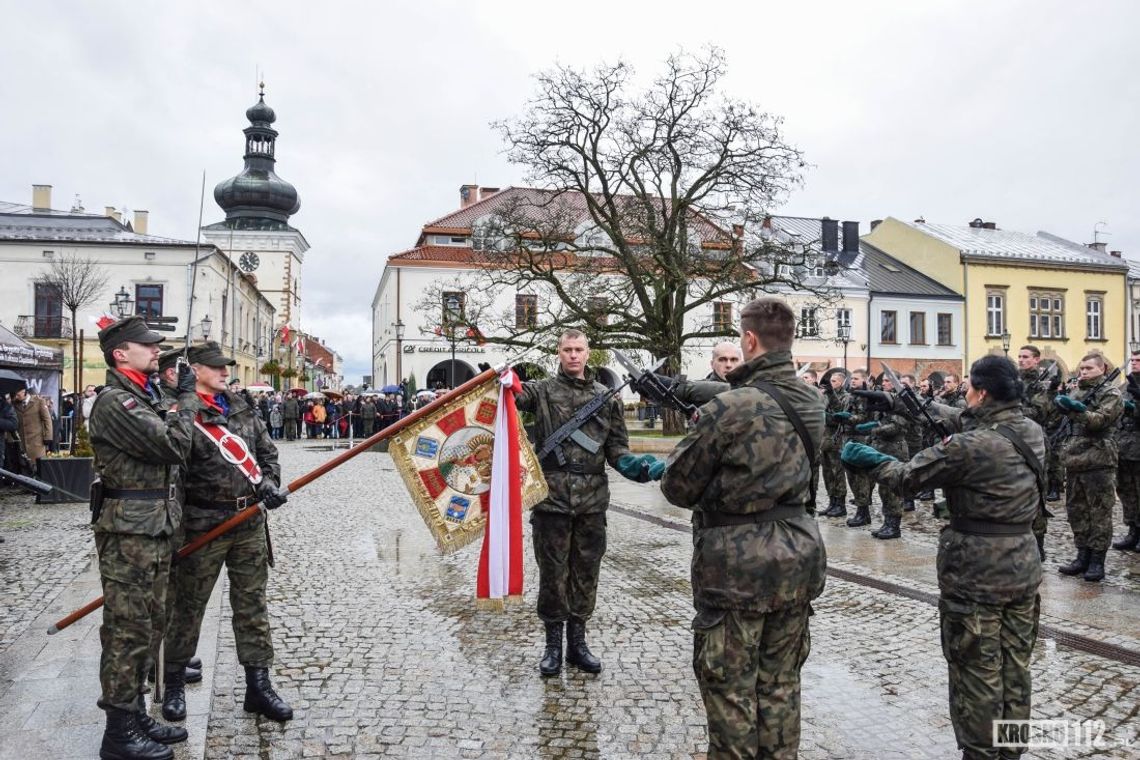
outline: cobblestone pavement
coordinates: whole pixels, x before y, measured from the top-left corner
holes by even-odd
[[[206,757],[345,756],[543,758],[701,757],[706,743],[703,712],[691,670],[689,543],[686,534],[622,512],[610,514],[610,540],[590,640],[607,667],[597,678],[572,671],[545,682],[536,675],[541,630],[533,614],[535,568],[528,555],[526,605],[500,613],[475,611],[472,601],[477,547],[441,557],[384,454],[366,454],[297,494],[273,519],[278,564],[270,584],[279,689],[296,709],[296,719],[285,726],[246,718],[239,707],[243,687],[224,608]],[[936,609],[929,604],[831,578],[812,619],[813,651],[804,670],[804,731],[801,758],[947,758],[956,754],[946,706],[945,667],[939,647]],[[1105,720],[1107,737],[1133,739],[1140,694],[1140,669],[1042,641],[1034,656],[1035,716]],[[652,506],[659,498],[651,486],[616,485],[614,502],[648,515],[678,516]],[[284,447],[282,459],[288,475],[300,474],[331,455],[296,444]],[[907,542],[889,542],[932,559],[935,528],[912,527]],[[1129,757],[1120,747],[1085,751],[1089,757]],[[865,551],[892,552],[866,536]],[[898,575],[896,581],[933,590],[933,586]],[[843,566],[858,571],[861,565],[844,558]]]
[[[498,613],[474,610],[473,598],[477,545],[448,557],[440,556],[385,454],[366,453],[299,492],[271,517],[277,563],[268,590],[277,658],[273,679],[297,714],[287,725],[247,717],[240,707],[245,685],[234,649],[227,598],[220,588],[218,633],[201,647],[215,677],[188,689],[191,701],[209,707],[208,734],[178,751],[179,758],[379,757],[563,758],[702,757],[706,742],[703,711],[691,669],[689,545],[684,512],[663,504],[656,489],[615,479],[609,543],[590,641],[607,666],[599,677],[569,670],[547,681],[536,675],[542,632],[533,611],[536,570],[528,548],[526,604]],[[957,757],[947,713],[945,665],[940,652],[936,608],[924,599],[935,592],[933,558],[939,525],[922,506],[904,519],[904,541],[881,542],[831,521],[821,522],[832,566],[853,580],[830,578],[812,619],[813,650],[803,671],[803,759]],[[0,499],[0,572],[5,588],[0,622],[7,641],[31,636],[30,622],[80,574],[91,556],[84,506],[34,507],[25,496]],[[1034,717],[1105,721],[1105,737],[1116,742],[1136,739],[1140,696],[1140,668],[1041,638],[1034,656]],[[1110,551],[1111,584],[1084,584],[1046,572],[1043,624],[1139,651],[1140,557]],[[294,477],[329,459],[332,452],[297,442],[281,446],[285,476]],[[1139,751],[1115,747],[1036,752],[1026,757],[1140,757]],[[0,757],[22,757],[2,736],[11,727],[28,729],[36,714],[17,711],[0,720]],[[1062,508],[1050,527],[1051,566],[1071,549]],[[897,584],[922,598],[871,588],[865,577]],[[0,683],[18,649],[0,643]],[[93,756],[95,744],[65,756]]]

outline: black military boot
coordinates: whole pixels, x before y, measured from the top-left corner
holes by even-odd
[[[145,698],[140,694],[137,701],[136,708],[138,725],[151,739],[162,744],[172,744],[186,741],[188,737],[188,731],[181,727],[164,725],[151,718],[147,711]]]
[[[293,719],[293,710],[274,690],[270,682],[267,668],[245,667],[246,691],[243,707],[246,712],[254,712],[279,722],[284,722]]]
[[[881,539],[895,539],[901,537],[901,516],[888,516],[884,518],[884,525],[877,531],[873,532],[874,537]]]
[[[196,657],[191,659],[191,663],[195,662],[199,663],[196,667],[188,662],[184,670],[184,682],[187,684],[200,682],[202,680],[201,661]],[[148,682],[155,683],[155,669],[153,666],[148,673]]]
[[[564,624],[560,622],[545,622],[546,644],[544,653],[539,665],[539,669],[542,676],[554,676],[559,674],[562,668],[563,652],[563,634]]]
[[[1055,482],[1050,482],[1048,490],[1045,499],[1048,502],[1055,502],[1060,500],[1059,485]]]
[[[911,512],[915,511],[916,507],[914,499],[906,499],[903,503],[903,512]]]
[[[1126,535],[1121,539],[1112,543],[1112,548],[1119,550],[1129,551],[1140,551],[1140,526],[1134,525],[1129,525],[1129,529]]]
[[[859,527],[867,525],[871,523],[869,505],[856,505],[856,513],[854,517],[848,519],[845,524],[849,527]]]
[[[1039,556],[1042,563],[1046,562],[1045,539],[1045,535],[1039,535],[1035,537],[1039,552]]]
[[[1088,570],[1090,562],[1090,550],[1086,547],[1077,548],[1077,556],[1071,563],[1059,567],[1058,571],[1062,574],[1069,576],[1081,574]]]
[[[192,656],[185,667],[201,671],[203,667],[201,658],[197,656]]]
[[[837,497],[834,501],[834,507],[825,515],[829,517],[844,517],[848,514],[845,502],[845,497]]]
[[[162,696],[162,716],[169,721],[183,721],[186,717],[185,684],[185,668],[180,666],[168,666],[164,670],[164,692]]]
[[[585,638],[585,623],[571,619],[567,626],[567,648],[566,659],[567,663],[589,673],[599,673],[602,669],[602,664],[599,659],[592,654],[587,645]]]
[[[916,496],[917,499],[921,501],[933,501],[935,497],[934,489],[930,489],[919,493]]]
[[[1083,575],[1083,580],[1091,582],[1100,582],[1105,576],[1105,569],[1104,565],[1107,551],[1091,551],[1089,557],[1089,562],[1086,570]]]
[[[822,516],[830,516],[830,514],[835,508],[835,500],[833,497],[829,497],[829,499],[827,507],[821,510],[818,510],[816,514]]]
[[[137,712],[112,708],[105,708],[107,713],[105,730],[100,748],[99,756],[104,760],[173,760],[174,752],[168,747],[151,739],[140,726]]]

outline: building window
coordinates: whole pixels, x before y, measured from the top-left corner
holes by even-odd
[[[910,324],[910,343],[918,345],[926,345],[927,342],[925,332],[925,312],[910,312],[909,316]]]
[[[897,311],[881,311],[881,327],[880,342],[886,344],[897,344]]]
[[[34,338],[62,338],[62,297],[59,289],[55,284],[37,282],[34,286]]]
[[[42,257],[45,259],[54,259],[54,250],[42,250]]]
[[[1064,338],[1064,301],[1062,293],[1035,291],[1030,290],[1029,295],[1029,337],[1034,338]]]
[[[136,314],[146,319],[163,317],[163,286],[159,284],[137,284],[135,296],[136,304]]]
[[[840,308],[836,310],[836,322],[837,328],[844,326],[849,329],[851,326],[851,310],[847,308]]]
[[[530,330],[535,328],[537,324],[537,296],[528,294],[516,294],[516,310],[515,319],[516,329],[525,330]]]
[[[1103,323],[1103,297],[1099,296],[1086,296],[1086,338],[1092,340],[1104,340]]]
[[[720,331],[731,331],[733,327],[732,303],[728,302],[713,302],[713,325],[715,330]]]
[[[432,245],[443,246],[466,246],[468,241],[466,237],[460,236],[434,235],[432,237]]]
[[[998,337],[1005,331],[1005,292],[989,290],[986,295],[987,336]]]
[[[937,337],[938,345],[943,346],[947,346],[952,345],[952,314],[946,313],[939,313],[937,316]]]
[[[818,337],[819,333],[818,328],[817,307],[801,307],[801,315],[797,327],[797,337]]]
[[[465,307],[465,300],[466,294],[461,292],[442,292],[442,324],[449,324],[464,321]]]

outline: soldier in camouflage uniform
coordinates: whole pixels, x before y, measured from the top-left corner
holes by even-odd
[[[846,371],[840,368],[835,368],[825,373],[823,378],[825,407],[825,430],[820,449],[820,458],[824,484],[829,497],[829,506],[818,514],[828,517],[842,517],[847,515],[846,502],[847,490],[846,475],[839,456],[839,452],[846,441],[844,421],[848,418],[847,409],[850,397],[844,386],[847,380]]]
[[[1127,527],[1127,534],[1111,544],[1114,549],[1126,551],[1140,551],[1140,414],[1136,403],[1140,396],[1140,351],[1134,351],[1130,357],[1130,369],[1126,388],[1129,398],[1123,402],[1124,409],[1116,435],[1119,454],[1117,474],[1117,492],[1122,505],[1124,522]]]
[[[560,465],[553,452],[541,463],[549,488],[549,496],[533,508],[532,517],[534,553],[539,567],[538,615],[545,625],[546,647],[538,669],[543,676],[554,676],[561,671],[563,652],[563,631],[566,627],[566,662],[590,673],[600,672],[602,665],[586,643],[586,623],[594,611],[601,561],[606,549],[606,513],[610,496],[605,468],[607,462],[625,476],[640,480],[652,457],[636,457],[630,453],[621,399],[614,397],[611,402],[578,429],[601,446],[592,454],[571,439],[560,445],[566,462]],[[585,334],[569,329],[558,340],[559,369],[553,378],[523,383],[521,392],[516,399],[517,409],[535,414],[538,446],[595,397],[609,390],[594,379],[594,372],[586,367],[589,349]]]
[[[905,437],[908,459],[921,450],[927,447],[924,443],[925,428],[919,419],[907,418],[907,424]],[[915,390],[916,395],[919,395],[920,400],[926,396],[920,395],[915,376],[911,374],[904,374],[899,377],[903,384]],[[914,497],[905,497],[903,501],[903,511],[908,512],[914,511],[916,507]],[[928,379],[924,384],[928,394],[929,388]]]
[[[1030,718],[1032,690],[1029,664],[1037,635],[1040,601],[1037,593],[1042,571],[1030,525],[1043,503],[1033,467],[1005,432],[1018,439],[1029,454],[1043,467],[1044,441],[1040,427],[1025,419],[1020,410],[1018,380],[1013,364],[1004,357],[986,356],[971,366],[967,409],[963,411],[940,405],[931,406],[955,432],[947,441],[924,450],[905,463],[853,442],[844,447],[843,459],[850,467],[865,468],[876,481],[907,493],[940,486],[945,491],[952,520],[940,537],[937,561],[942,648],[948,664],[950,715],[964,760],[1018,757],[1025,748],[999,750],[993,747],[993,720],[1021,720]]]
[[[800,671],[810,651],[809,620],[812,600],[824,590],[827,557],[811,509],[812,472],[807,451],[792,421],[771,392],[757,385],[768,382],[801,419],[812,449],[818,447],[824,432],[824,404],[818,393],[795,378],[790,349],[796,321],[789,307],[777,298],[762,298],[747,305],[742,312],[741,341],[746,362],[728,375],[731,387],[701,407],[698,423],[672,453],[660,487],[671,503],[693,510],[694,669],[706,709],[709,739],[708,760],[731,758],[795,758],[800,740]]]
[[[1070,434],[1061,444],[1061,459],[1066,471],[1066,506],[1078,557],[1058,570],[1065,575],[1083,574],[1085,581],[1100,581],[1104,576],[1104,562],[1112,535],[1112,512],[1115,500],[1115,485],[1118,454],[1114,433],[1117,421],[1123,412],[1123,403],[1119,387],[1111,384],[1103,385],[1106,365],[1102,354],[1092,353],[1083,357],[1079,366],[1078,388],[1071,396],[1056,396],[1055,404],[1069,419],[1072,425]],[[1090,400],[1091,391],[1099,387],[1094,397]]]
[[[185,717],[184,669],[197,646],[203,614],[224,563],[228,574],[233,626],[239,661],[244,667],[246,678],[244,709],[281,722],[292,719],[292,709],[274,692],[267,673],[274,660],[266,599],[269,560],[265,515],[260,513],[177,563],[173,576],[178,603],[167,629],[163,714],[177,720]],[[186,540],[190,543],[255,501],[272,510],[285,502],[288,494],[279,488],[280,471],[276,449],[259,414],[239,394],[226,391],[227,368],[236,362],[226,357],[216,342],[190,348],[188,359],[198,376],[197,391],[202,404],[185,473],[186,504],[184,509]],[[207,431],[212,429],[239,440],[260,471],[257,476],[231,461],[239,456],[232,439],[227,445],[228,458]]]
[[[711,371],[704,380],[725,383],[725,377],[743,361],[739,345],[725,341],[714,346],[710,362]]]
[[[837,417],[844,415],[842,420],[847,430],[848,441],[867,442],[871,434],[865,430],[860,432],[859,426],[869,421],[871,416],[863,399],[853,393],[854,391],[869,390],[867,379],[869,373],[863,369],[857,369],[852,372],[850,380],[850,392],[846,411],[832,416]],[[870,524],[870,505],[874,483],[860,470],[847,470],[847,476],[853,498],[852,504],[856,507],[856,514],[845,522],[848,527],[860,527]]]
[[[900,461],[907,461],[908,453],[906,437],[911,424],[909,417],[904,412],[891,410],[870,413],[873,419],[856,427],[857,431],[870,433],[870,445],[881,453],[894,457]],[[879,483],[878,489],[882,505],[883,523],[878,529],[871,531],[872,536],[879,539],[895,539],[901,537],[901,517],[903,510],[903,498],[897,489]],[[896,391],[892,386],[890,379],[884,376],[881,381],[884,392],[894,396]]]
[[[1020,347],[1018,355],[1019,374],[1023,385],[1022,394],[1022,411],[1025,416],[1046,430],[1051,418],[1059,416],[1053,401],[1053,393],[1050,389],[1048,379],[1039,367],[1040,359],[1040,350],[1034,345],[1030,344]],[[1047,518],[1052,515],[1044,511],[1035,518],[1033,529],[1042,561],[1046,559],[1045,538],[1047,531]],[[1049,456],[1049,440],[1046,435],[1047,461]]]
[[[173,483],[191,448],[194,412],[198,405],[192,372],[186,366],[178,378],[178,408],[166,412],[164,420],[158,412],[161,397],[149,374],[156,370],[162,336],[148,329],[141,317],[128,317],[101,330],[98,340],[109,368],[104,388],[94,402],[88,424],[100,484],[93,491],[94,534],[105,601],[101,628],[100,705],[107,713],[107,724],[100,751],[100,757],[157,760],[174,757],[167,744],[186,740],[186,730],[156,723],[145,711],[146,674],[152,668],[165,620],[165,602],[173,538],[181,515]]]

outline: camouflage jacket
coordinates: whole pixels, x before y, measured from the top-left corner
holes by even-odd
[[[549,488],[549,497],[534,507],[535,511],[577,515],[603,512],[607,509],[609,500],[608,478],[605,469],[606,462],[615,467],[619,457],[630,453],[623,406],[619,398],[614,398],[579,429],[602,446],[593,454],[569,439],[560,446],[567,462],[566,469],[561,468],[553,452],[541,463]],[[608,388],[594,380],[593,370],[587,368],[585,379],[571,378],[560,369],[553,378],[523,383],[521,393],[515,398],[518,410],[534,413],[536,420],[536,448],[541,447],[544,440],[573,417],[574,413],[597,395],[608,392]],[[587,470],[577,472],[571,469]]]
[[[961,411],[944,405],[931,405],[955,433],[947,440],[917,453],[909,462],[887,462],[869,471],[874,480],[900,490],[907,498],[926,489],[944,488],[951,516],[1001,523],[1031,523],[1039,511],[1039,493],[1035,474],[1010,441],[994,430],[998,424],[1007,425],[1024,440],[1042,462],[1046,456],[1043,430],[1022,415],[1018,400],[1003,403],[997,402]],[[1033,596],[1041,580],[1041,565],[1034,536],[1028,530],[1023,534],[991,536],[959,532],[948,525],[941,532],[937,561],[939,584],[944,596],[986,604],[1001,604]]]
[[[1023,386],[1021,407],[1024,415],[1045,428],[1056,416],[1053,401],[1055,393],[1050,392],[1048,384],[1038,369],[1020,370],[1020,376]]]
[[[193,416],[200,404],[196,396],[188,394],[179,399],[179,410],[163,419],[156,408],[163,404],[160,393],[151,395],[125,376],[112,369],[107,372],[105,386],[94,403],[88,425],[97,471],[104,488],[169,491],[176,482],[178,469],[189,456],[193,432]],[[181,518],[181,506],[176,498],[132,499],[128,500],[105,498],[101,514],[93,527],[96,532],[165,536],[174,535]]]
[[[225,459],[215,441],[202,431],[195,428],[191,454],[187,463],[185,478],[186,499],[185,504],[185,524],[188,531],[206,531],[233,516],[237,509],[219,509],[200,506],[199,502],[233,501],[255,494],[255,488],[239,468]],[[204,424],[224,425],[231,434],[239,436],[259,465],[264,479],[275,486],[279,485],[281,476],[277,449],[270,439],[267,428],[256,410],[250,407],[240,394],[222,393],[229,405],[228,415],[203,405],[199,419]],[[257,516],[249,524],[253,525],[263,517]]]
[[[1069,471],[1076,472],[1117,467],[1118,451],[1114,434],[1117,421],[1123,412],[1123,401],[1119,386],[1105,385],[1098,393],[1092,404],[1085,412],[1067,414],[1072,424],[1070,435],[1061,444],[1061,463]],[[1104,377],[1099,377],[1092,380],[1081,380],[1071,398],[1082,401],[1087,398],[1091,390],[1100,384]]]
[[[845,411],[852,415],[846,422],[846,434],[850,439],[865,443],[869,433],[860,433],[854,430],[855,426],[871,420],[871,415],[864,399],[849,392]]]
[[[844,390],[837,391],[825,391],[823,396],[825,403],[825,433],[821,445],[821,450],[838,451],[846,441],[846,434],[847,428],[842,421],[832,418],[833,414],[847,411],[850,395]]]
[[[936,403],[956,409],[964,410],[966,407],[965,393],[960,384],[953,392],[940,396]]]
[[[732,387],[701,406],[698,422],[672,452],[660,489],[672,504],[695,511],[737,514],[760,513],[780,505],[804,505],[814,475],[796,430],[772,396],[751,385],[761,380],[771,381],[799,413],[816,449],[824,433],[824,404],[817,391],[795,377],[790,351],[767,352],[735,368],[728,377]],[[697,627],[711,625],[729,609],[764,612],[811,600],[823,591],[826,568],[826,553],[815,520],[804,514],[784,520],[694,529],[694,549],[691,571]]]
[[[896,405],[896,411],[886,412],[875,412],[870,415],[871,419],[880,423],[871,433],[871,446],[880,443],[905,443],[912,426],[911,420],[905,413],[897,408],[901,405]],[[899,394],[891,392],[891,396],[897,400]]]
[[[1134,405],[1131,412],[1122,404],[1122,412],[1115,435],[1118,451],[1119,460],[1125,460],[1131,462],[1137,462],[1140,458],[1140,406],[1131,397],[1124,400],[1132,400]]]

